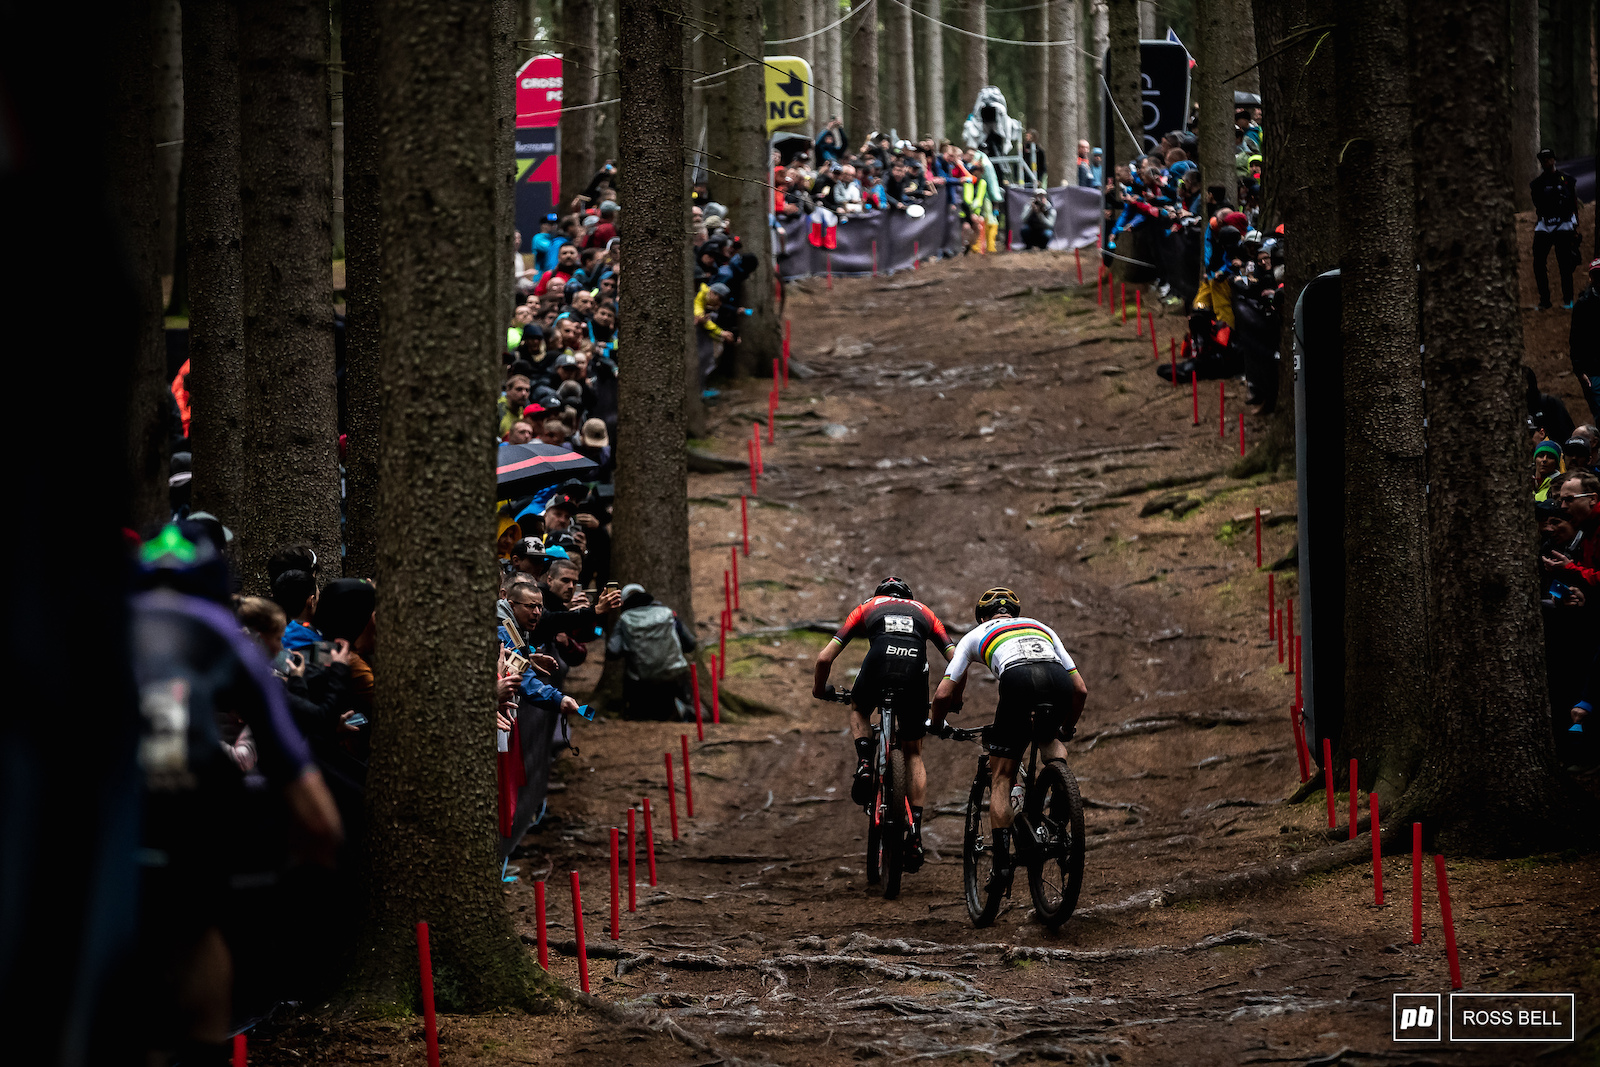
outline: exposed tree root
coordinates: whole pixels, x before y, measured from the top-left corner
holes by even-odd
[[[1287,885],[1308,875],[1338,868],[1370,857],[1370,841],[1358,839],[1341,843],[1303,855],[1207,878],[1182,880],[1138,892],[1120,901],[1092,906],[1077,912],[1077,916],[1100,916],[1138,909],[1162,907],[1189,900],[1235,896],[1270,887]]]

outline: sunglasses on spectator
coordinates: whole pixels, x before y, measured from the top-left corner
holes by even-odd
[[[1564,504],[1573,502],[1584,498],[1598,495],[1594,493],[1584,493],[1575,495],[1567,494],[1558,496],[1558,501]]]

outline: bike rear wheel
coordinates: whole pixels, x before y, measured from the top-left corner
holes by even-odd
[[[991,777],[986,756],[980,760],[967,805],[963,855],[965,897],[970,920],[979,928],[991,925],[998,913],[1003,896],[999,891],[989,891],[990,876],[993,868],[992,831],[989,810]]]
[[[1042,838],[1034,837],[1034,851],[1040,857],[1029,864],[1029,887],[1036,914],[1042,923],[1053,930],[1064,924],[1076,908],[1083,882],[1085,849],[1083,806],[1076,778],[1063,760],[1047,761],[1029,796],[1029,824],[1043,831]]]
[[[882,788],[884,812],[881,827],[881,849],[883,876],[883,897],[887,900],[895,899],[900,891],[901,879],[909,816],[906,797],[908,778],[905,753],[898,749],[890,749],[888,756]]]

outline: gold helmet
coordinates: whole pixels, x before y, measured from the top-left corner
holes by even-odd
[[[1001,587],[994,587],[983,593],[977,603],[975,612],[976,622],[983,623],[1004,612],[1014,617],[1020,614],[1021,602],[1017,594],[1009,588]]]

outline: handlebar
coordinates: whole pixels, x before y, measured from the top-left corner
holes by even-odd
[[[967,729],[958,729],[950,727],[946,724],[945,730],[940,734],[944,739],[962,741],[982,740],[988,727],[979,727]]]
[[[820,698],[829,701],[849,705],[852,700],[852,690],[847,688],[839,689],[830,684],[826,687],[824,697]]]

